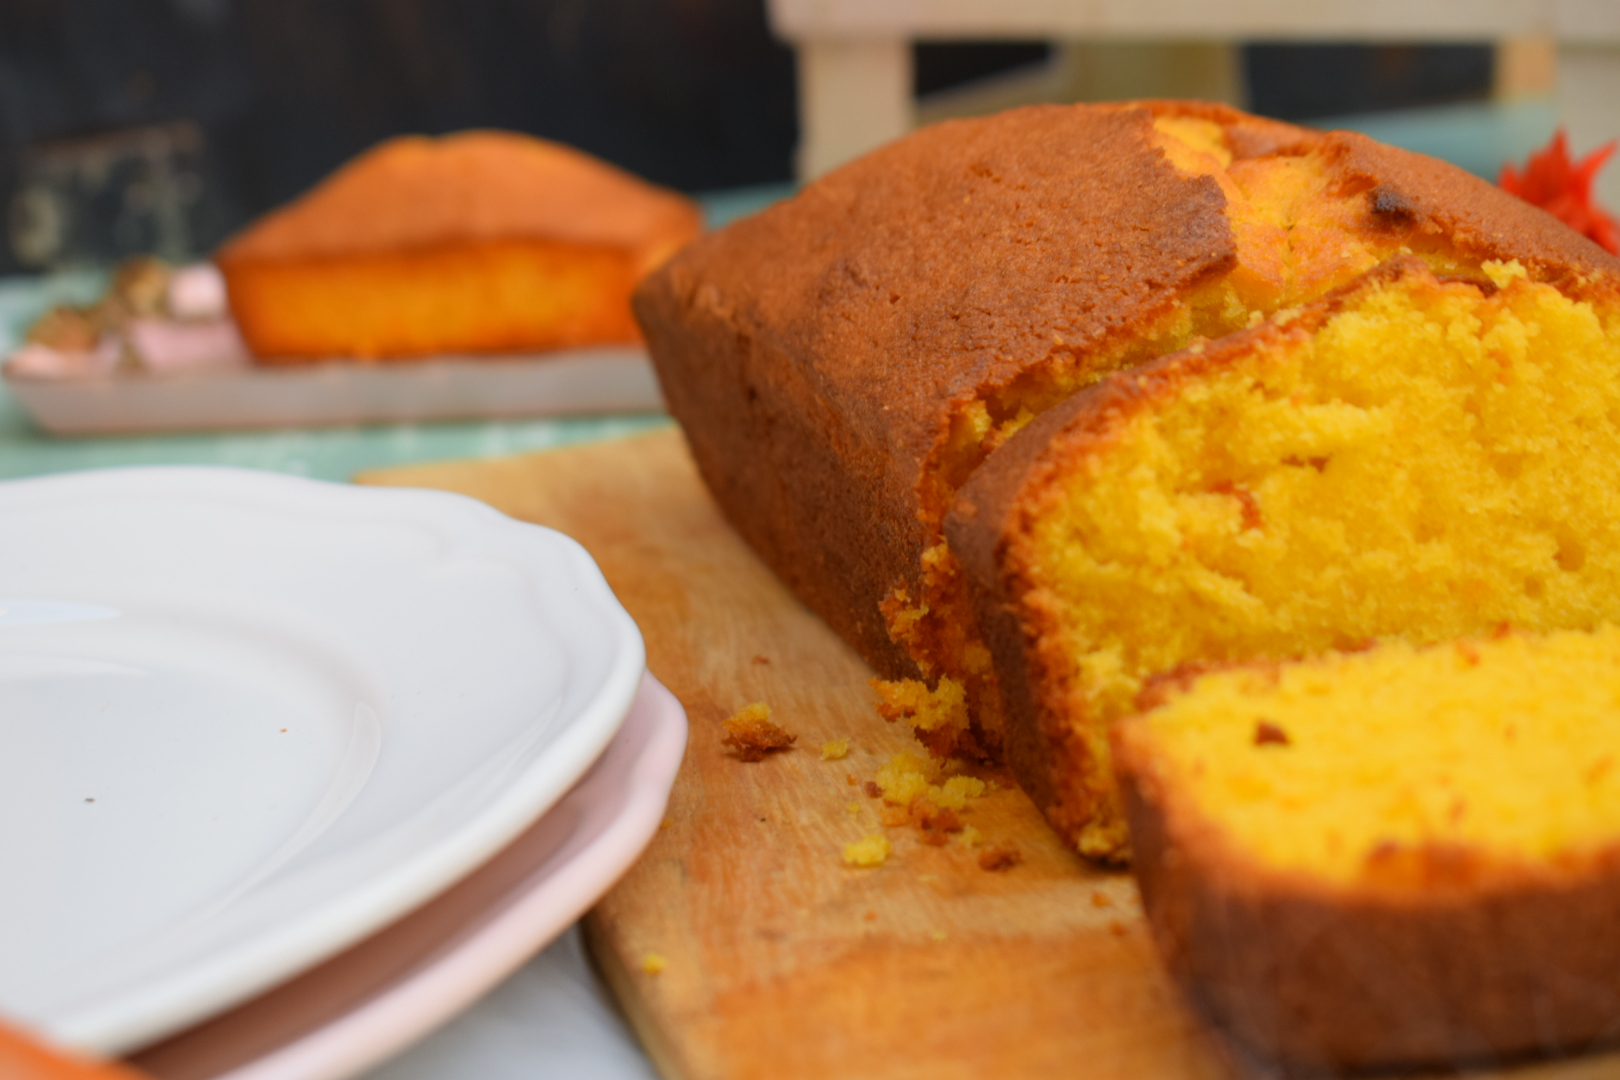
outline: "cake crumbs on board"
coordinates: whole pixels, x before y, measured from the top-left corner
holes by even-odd
[[[890,844],[886,837],[876,834],[870,834],[861,840],[845,845],[842,853],[843,861],[852,867],[867,868],[879,866],[885,862],[890,852]]]
[[[723,723],[726,734],[722,740],[722,745],[732,749],[739,760],[746,762],[759,762],[768,754],[788,750],[798,738],[771,721],[771,708],[763,702],[755,702],[745,706]]]
[[[923,842],[931,846],[944,846],[949,840],[951,834],[961,832],[965,826],[953,809],[940,807],[927,797],[919,797],[910,806],[909,815],[920,831]]]
[[[894,805],[908,807],[919,799],[926,798],[937,807],[953,810],[962,810],[969,800],[981,797],[987,789],[985,782],[975,777],[963,775],[945,777],[943,783],[934,783],[942,776],[939,762],[902,751],[893,756],[879,769],[875,783],[885,801]]]
[[[996,845],[986,849],[979,857],[978,862],[981,869],[993,872],[1007,871],[1023,861],[1022,851],[1015,845],[1008,843]]]
[[[978,848],[985,842],[981,831],[961,818],[971,802],[984,796],[995,785],[982,779],[955,771],[962,766],[900,751],[889,758],[878,770],[875,779],[861,782],[862,791],[867,797],[882,800],[878,808],[879,823],[887,829],[914,827],[924,845],[945,848],[954,836],[963,848]],[[990,869],[1006,869],[1023,858],[1015,847],[992,849],[1000,854],[981,853],[979,862]],[[869,865],[856,862],[855,844],[845,848],[844,860],[851,865]],[[858,804],[846,803],[845,810],[852,815],[858,815]],[[886,858],[890,851],[886,846],[882,856]],[[853,774],[845,774],[852,783]],[[868,837],[864,845],[876,837]]]
[[[848,738],[829,740],[821,745],[821,760],[826,761],[840,760],[846,757],[849,753],[851,742]]]
[[[642,971],[649,975],[659,975],[667,968],[667,961],[665,957],[655,952],[647,952],[642,957],[640,966]]]

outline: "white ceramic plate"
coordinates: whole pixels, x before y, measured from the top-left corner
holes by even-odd
[[[143,1043],[238,1001],[342,948],[439,892],[512,839],[564,794],[600,753],[627,714],[645,664],[641,638],[584,550],[560,534],[515,522],[476,502],[444,493],[351,487],[228,469],[126,469],[0,484],[0,867],[0,1009],[66,1045],[107,1053]]]
[[[339,1080],[367,1069],[456,1015],[555,938],[619,878],[656,834],[686,744],[687,724],[680,703],[649,674],[622,728],[592,770],[550,811],[486,864],[427,904],[320,965],[226,1013],[136,1054],[131,1061],[158,1080]]]

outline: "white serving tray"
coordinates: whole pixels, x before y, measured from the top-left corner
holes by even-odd
[[[506,418],[656,411],[664,408],[657,382],[643,347],[619,345],[521,355],[448,357],[388,364],[366,364],[336,360],[295,366],[257,367],[245,361],[221,361],[203,368],[169,373],[133,371],[50,377],[22,371],[14,355],[0,372],[10,391],[46,431],[63,435],[126,434],[163,431],[345,425],[357,423]]]

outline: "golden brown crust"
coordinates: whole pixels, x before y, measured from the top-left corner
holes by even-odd
[[[1620,933],[1612,916],[1620,899],[1620,850],[1566,865],[1500,865],[1458,849],[1398,852],[1380,874],[1354,887],[1333,888],[1305,877],[1267,870],[1241,855],[1160,776],[1152,747],[1125,722],[1114,731],[1114,760],[1130,824],[1137,876],[1150,925],[1167,967],[1198,1006],[1246,1045],[1291,1063],[1328,1070],[1406,1065],[1482,1065],[1524,1055],[1568,1053],[1614,1037],[1620,1022]]]
[[[936,526],[921,521],[923,474],[945,435],[952,411],[1062,353],[1082,355],[1141,331],[1198,283],[1229,270],[1236,255],[1216,183],[1178,174],[1152,145],[1151,113],[1143,108],[1042,106],[927,128],[822,178],[798,197],[696,242],[642,285],[635,304],[672,411],[681,421],[705,479],[729,518],[793,589],[883,674],[915,672],[903,649],[891,642],[878,607],[898,581],[918,582],[918,558]]]
[[[1323,143],[1337,183],[1348,190],[1365,191],[1375,214],[1387,220],[1390,227],[1448,240],[1459,251],[1481,260],[1519,260],[1536,279],[1564,287],[1587,275],[1620,275],[1620,260],[1535,206],[1445,162],[1399,150],[1354,132],[1331,132]]]
[[[1181,117],[1211,121],[1221,127],[1235,159],[1256,158],[1297,149],[1301,151],[1321,140],[1321,133],[1292,124],[1259,116],[1216,102],[1172,99],[1140,99],[1127,104],[1146,109],[1156,117]]]
[[[631,251],[644,269],[696,234],[701,221],[695,203],[571,148],[522,135],[491,131],[473,131],[437,138],[414,136],[392,139],[361,155],[301,198],[254,223],[223,246],[216,259],[227,269],[235,263],[316,261],[433,250],[489,242],[533,240]]]

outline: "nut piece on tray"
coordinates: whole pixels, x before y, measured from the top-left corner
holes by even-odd
[[[1126,799],[1146,913],[1166,964],[1198,1004],[1249,1046],[1313,1068],[1481,1064],[1513,1054],[1569,1052],[1613,1034],[1620,1019],[1620,931],[1613,916],[1620,893],[1620,629],[1517,635],[1415,648],[1400,642],[1299,663],[1237,665],[1165,680],[1149,689],[1158,706],[1115,726],[1116,767]]]
[[[216,255],[242,337],[260,363],[294,363],[333,357],[386,360],[460,353],[528,352],[640,340],[628,303],[638,279],[699,233],[700,215],[695,203],[570,148],[518,134],[477,130],[441,138],[407,137],[389,140],[356,159],[300,199],[268,215],[228,242]]]
[[[28,330],[25,343],[6,363],[7,375],[27,379],[94,379],[130,373],[162,374],[236,368],[246,364],[245,349],[226,314],[223,286],[214,267],[205,263],[174,268],[152,256],[137,256],[122,263],[113,274],[105,295],[87,306],[58,305],[47,310]]]

